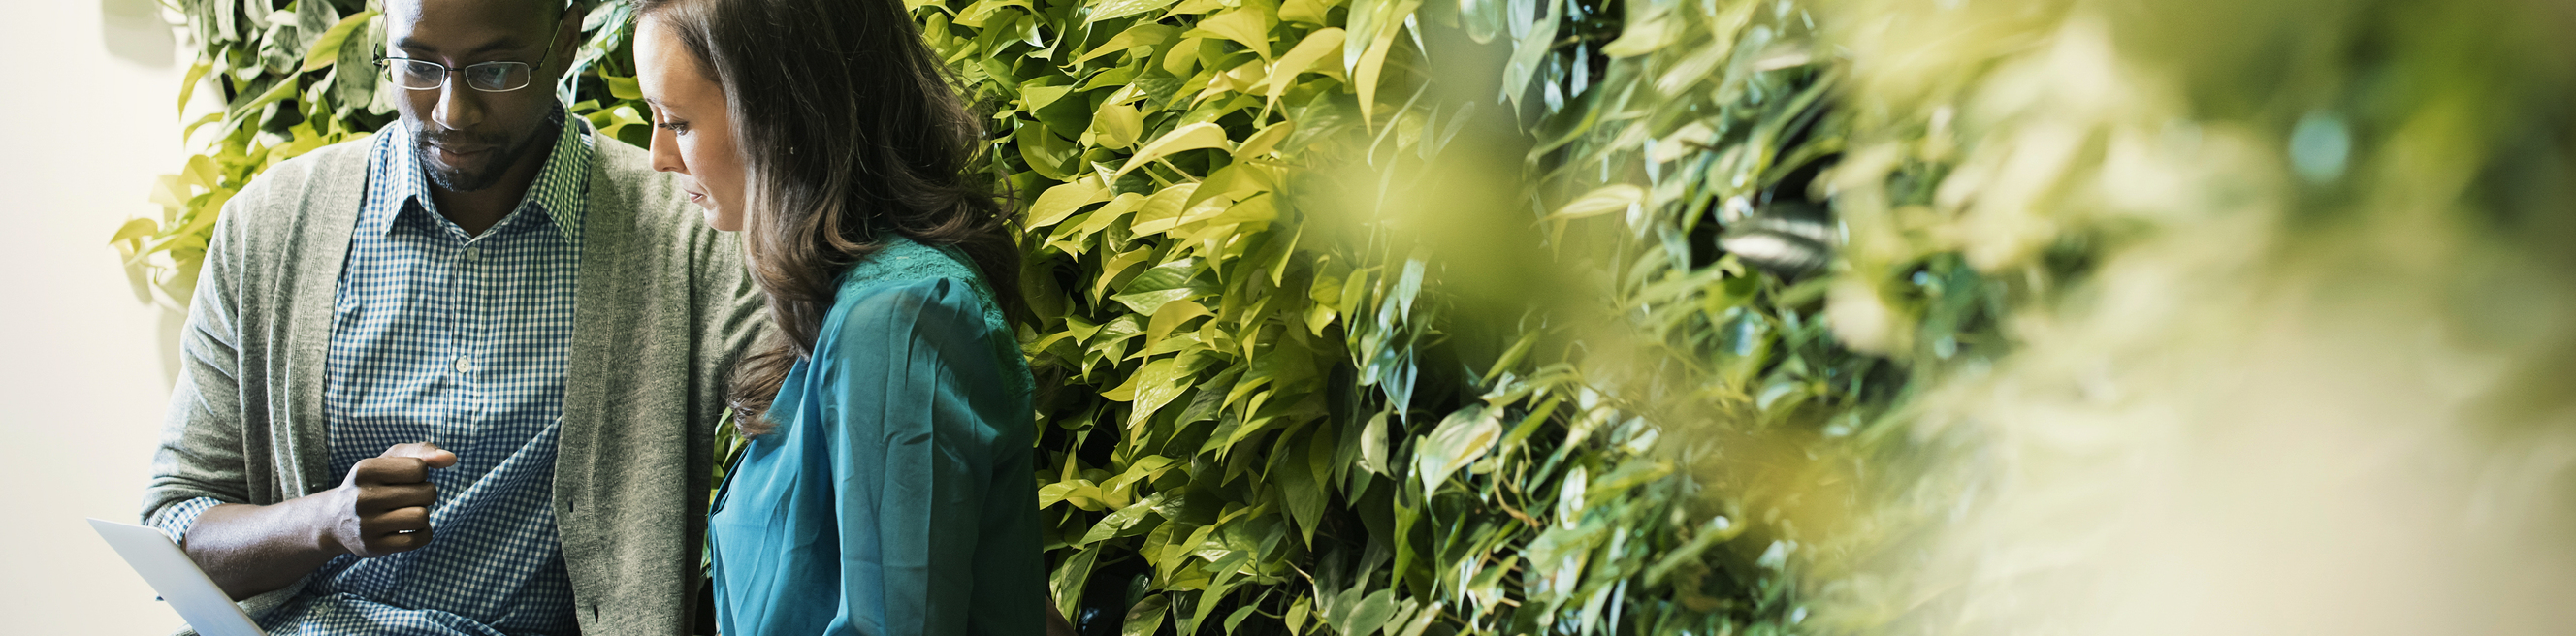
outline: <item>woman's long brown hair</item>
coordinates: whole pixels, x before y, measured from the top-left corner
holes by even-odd
[[[746,174],[743,238],[751,274],[764,293],[778,335],[736,363],[730,387],[736,422],[746,436],[764,434],[776,425],[765,417],[794,361],[812,353],[825,317],[833,306],[838,274],[879,249],[884,234],[901,235],[926,245],[954,246],[967,255],[996,294],[1006,315],[1018,315],[1020,253],[1014,243],[1007,199],[993,178],[973,168],[983,129],[897,0],[644,0],[638,3],[638,20],[660,20],[727,94],[731,122]]]

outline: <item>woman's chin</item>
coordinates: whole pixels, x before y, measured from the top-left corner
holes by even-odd
[[[715,207],[701,204],[703,218],[711,228],[720,231],[732,232],[740,230],[740,220],[738,216],[728,214]]]

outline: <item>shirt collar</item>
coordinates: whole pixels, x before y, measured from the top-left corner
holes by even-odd
[[[533,208],[547,217],[566,241],[578,242],[585,210],[587,183],[595,151],[588,121],[566,114],[538,175],[523,198],[518,210]],[[435,205],[409,128],[397,122],[385,129],[386,144],[379,148],[379,174],[396,175],[387,185],[394,187],[392,204],[361,219],[361,230],[381,235],[390,231],[401,211],[415,207],[426,213],[435,214]],[[503,223],[516,222],[506,217]]]

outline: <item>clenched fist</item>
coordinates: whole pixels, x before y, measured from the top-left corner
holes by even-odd
[[[437,488],[428,481],[428,471],[455,465],[457,456],[428,442],[394,445],[376,457],[356,462],[341,486],[323,494],[330,502],[326,518],[320,520],[323,548],[367,559],[417,549],[431,542],[430,508],[437,500]]]

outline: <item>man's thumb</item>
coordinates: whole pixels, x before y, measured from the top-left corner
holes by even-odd
[[[422,442],[396,445],[389,448],[379,456],[384,457],[410,457],[420,459],[432,469],[453,466],[458,460],[455,453],[440,448],[433,443]]]

